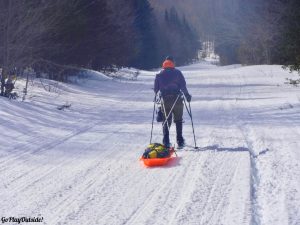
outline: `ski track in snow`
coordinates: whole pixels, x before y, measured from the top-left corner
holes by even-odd
[[[4,147],[0,149],[0,196],[2,201],[0,205],[0,217],[40,216],[44,218],[43,224],[57,225],[70,224],[122,224],[127,225],[144,224],[179,225],[183,224],[224,225],[249,224],[257,225],[270,224],[275,225],[300,224],[300,155],[297,151],[299,147],[299,90],[293,87],[281,85],[288,74],[278,66],[264,66],[242,67],[237,66],[221,67],[199,64],[182,68],[193,100],[191,104],[197,141],[199,149],[187,147],[177,152],[178,157],[173,159],[168,166],[153,168],[146,168],[138,160],[149,141],[153,106],[152,88],[155,73],[142,71],[138,81],[87,81],[80,86],[61,84],[61,94],[47,93],[36,85],[32,88],[31,99],[24,103],[0,99],[1,108],[0,131],[4,134],[0,139]],[[185,112],[184,136],[189,146],[194,144],[190,120]],[[160,142],[162,137],[160,124],[154,123],[153,142]],[[59,112],[55,107],[63,102],[72,102],[71,109]],[[174,142],[175,130],[174,123],[171,128],[171,141]]]

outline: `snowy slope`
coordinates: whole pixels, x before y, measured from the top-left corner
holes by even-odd
[[[294,76],[282,70],[280,66],[260,66],[242,67],[238,65],[219,67],[201,63],[181,68],[186,78],[189,90],[193,97],[191,105],[193,114],[197,143],[200,149],[187,148],[178,152],[178,157],[167,166],[155,168],[145,168],[138,160],[149,142],[153,105],[153,93],[152,89],[155,73],[142,71],[137,81],[115,81],[93,73],[93,79],[82,82],[78,85],[60,84],[56,87],[56,92],[47,92],[36,82],[30,89],[27,102],[11,101],[0,97],[0,178],[0,217],[42,217],[42,224],[171,224],[206,224],[225,225],[248,224],[295,225],[300,223],[300,89],[284,84],[285,78]],[[184,136],[189,145],[194,145],[190,120],[185,112]],[[155,123],[153,141],[161,142],[160,124]],[[69,109],[57,110],[57,106],[67,103],[72,103]],[[174,142],[175,130],[173,125],[171,131],[171,141]]]

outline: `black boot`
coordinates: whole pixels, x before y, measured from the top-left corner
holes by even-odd
[[[176,126],[177,140],[178,148],[181,148],[185,146],[185,141],[182,135],[182,121],[178,121],[180,122],[176,122]]]
[[[167,147],[169,148],[171,145],[170,146],[169,133],[169,128],[170,126],[168,127],[167,123],[165,123],[163,129],[163,144]],[[170,123],[169,125],[171,125]]]

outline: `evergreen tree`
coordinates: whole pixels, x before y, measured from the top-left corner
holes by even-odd
[[[167,21],[168,23],[169,19],[169,14],[167,9],[166,8],[164,17],[165,21]]]
[[[152,9],[148,0],[133,0],[132,4],[135,11],[134,12],[135,17],[134,21],[134,25],[136,36],[135,41],[136,39],[136,44],[134,49],[135,53],[135,57],[130,65],[138,68],[149,69],[153,68],[157,66],[157,54],[156,41],[154,31],[154,27],[156,22],[153,14]]]
[[[123,6],[124,13],[121,18],[115,18],[120,15],[115,9],[117,2],[104,0],[97,0],[89,2],[82,0],[71,0],[65,3],[71,5],[71,9],[69,13],[65,15],[64,19],[60,21],[60,25],[56,29],[55,33],[58,34],[52,41],[56,49],[55,54],[49,60],[66,65],[72,65],[99,70],[114,65],[119,66],[128,65],[129,59],[132,58],[130,51],[132,44],[129,28],[132,26],[132,22],[130,18],[130,12],[126,8],[125,1],[121,2],[119,0],[118,4]]]
[[[168,15],[168,17],[165,16],[163,22],[160,26],[160,30],[158,31],[160,39],[160,58],[164,58],[167,55],[172,55],[176,60],[176,65],[181,65],[189,63],[197,57],[198,50],[201,48],[199,38],[195,30],[191,28],[184,15],[181,19],[175,7],[173,7],[170,9],[165,11],[165,15]]]
[[[284,64],[288,66],[292,72],[293,70],[298,71],[299,75],[300,73],[300,22],[299,24],[300,18],[300,2],[296,0],[293,0],[289,1],[284,14],[283,16],[284,22],[284,29],[281,42],[280,44],[281,54],[284,61]]]

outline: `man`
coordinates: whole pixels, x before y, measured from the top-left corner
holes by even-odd
[[[184,147],[185,141],[182,135],[182,127],[183,105],[183,100],[180,93],[184,94],[188,102],[192,101],[191,100],[191,96],[188,91],[186,87],[186,82],[184,77],[180,70],[176,69],[174,61],[172,57],[168,56],[164,62],[162,66],[163,70],[158,74],[157,74],[155,79],[154,90],[155,94],[157,94],[159,90],[162,100],[162,111],[164,115],[163,126],[163,143],[166,147],[170,147],[169,133],[169,129],[171,125],[173,115],[176,126],[177,142],[178,148]]]

